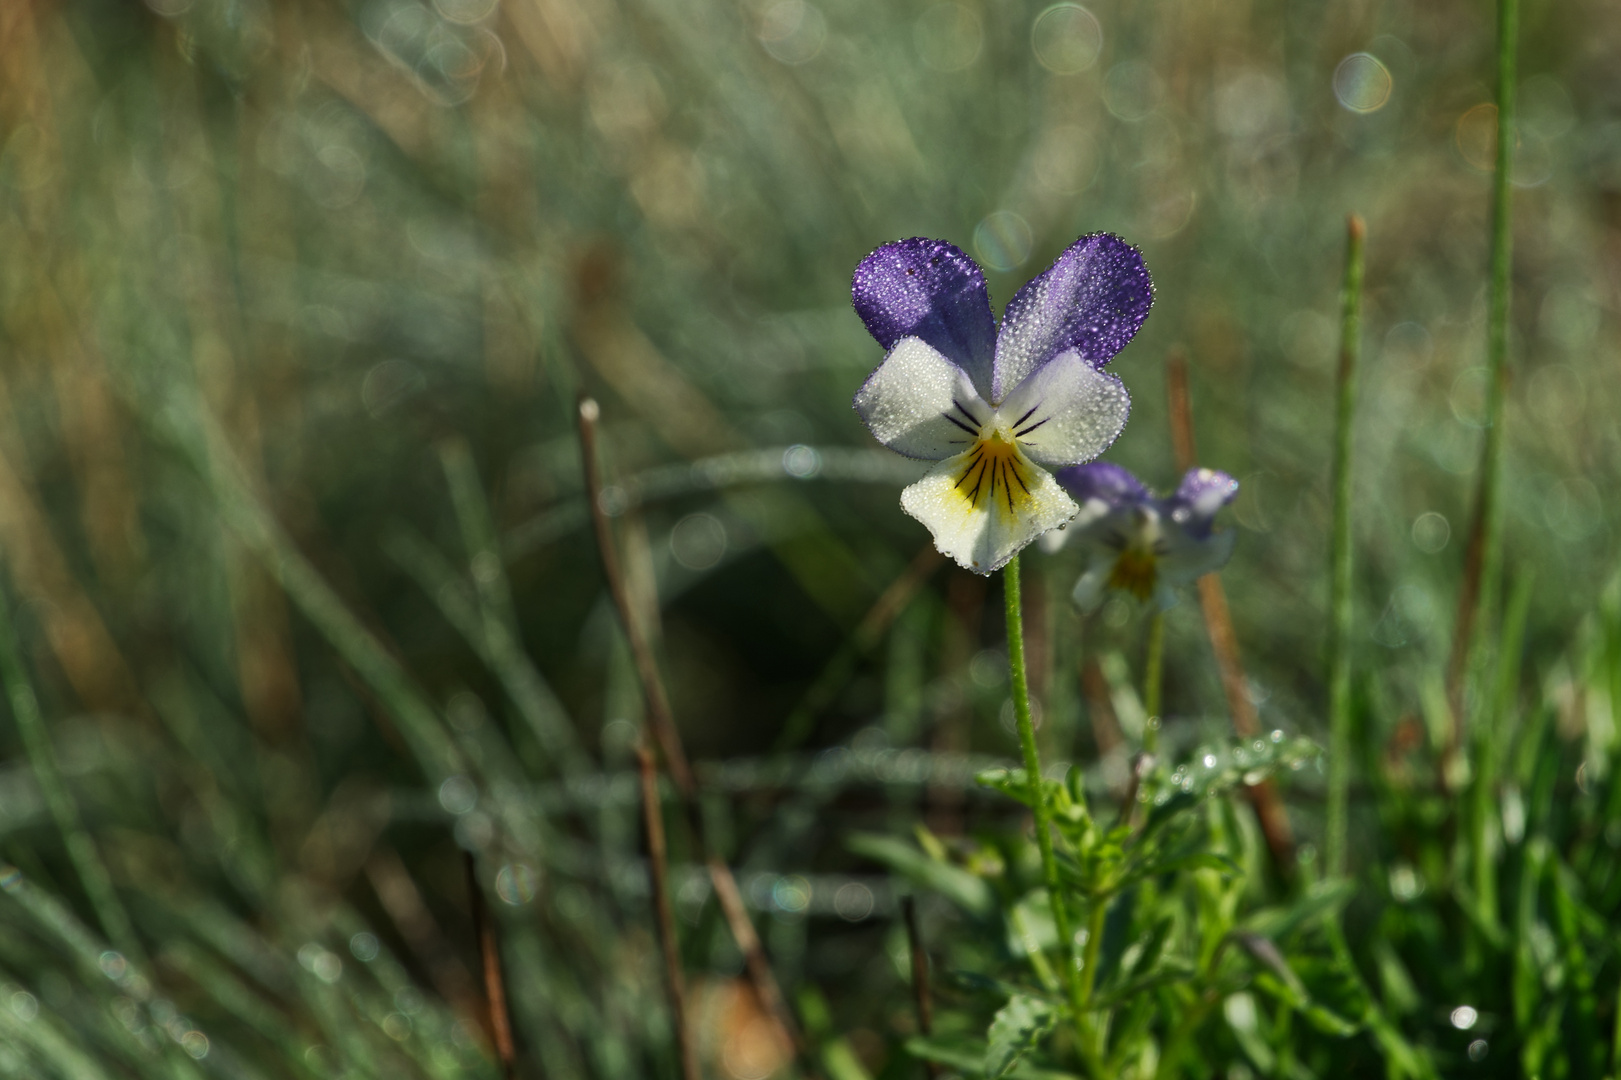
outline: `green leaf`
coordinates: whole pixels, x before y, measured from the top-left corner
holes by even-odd
[[[999,979],[982,973],[958,969],[954,969],[944,973],[945,979],[951,984],[971,994],[992,997],[1005,1000],[1014,996],[1041,997],[1041,992],[1036,989]]]
[[[1334,879],[1316,883],[1295,903],[1286,907],[1265,908],[1249,916],[1242,924],[1241,930],[1275,941],[1280,940],[1296,929],[1319,918],[1335,913],[1349,901],[1356,891],[1355,883],[1342,879]]]
[[[987,1045],[983,1040],[960,1037],[915,1037],[906,1041],[903,1048],[913,1057],[942,1064],[966,1077],[976,1078],[985,1077],[984,1066]],[[1078,1080],[1073,1074],[1040,1067],[1022,1061],[1015,1064],[1007,1075],[1012,1080]]]
[[[1048,1002],[1023,994],[1014,994],[997,1013],[988,1031],[988,1045],[984,1060],[984,1075],[990,1080],[996,1080],[1007,1075],[1019,1059],[1039,1042],[1053,1027],[1056,1013]]]
[[[978,918],[988,918],[996,909],[996,898],[989,884],[965,870],[945,862],[935,860],[913,846],[895,838],[874,834],[859,833],[848,837],[847,846],[852,852],[883,864],[921,886],[937,892]]]

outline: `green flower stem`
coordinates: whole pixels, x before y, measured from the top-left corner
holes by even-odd
[[[1497,7],[1497,146],[1493,186],[1487,362],[1486,432],[1482,451],[1481,500],[1482,538],[1479,597],[1475,628],[1483,633],[1493,615],[1500,582],[1502,514],[1501,509],[1501,469],[1510,308],[1512,238],[1511,224],[1513,153],[1515,145],[1516,51],[1519,0],[1499,0]]]
[[[1331,619],[1329,629],[1329,704],[1328,791],[1325,853],[1327,875],[1342,876],[1345,872],[1347,837],[1347,808],[1350,762],[1350,662],[1352,565],[1351,524],[1353,431],[1361,330],[1364,225],[1361,218],[1353,214],[1347,220],[1347,242],[1342,295],[1342,333],[1337,382],[1337,414],[1333,466],[1333,517],[1331,551]]]
[[[1095,978],[1105,926],[1105,920],[1108,906],[1106,897],[1094,896],[1088,916],[1087,937],[1084,946],[1084,956],[1079,975],[1080,983],[1080,995],[1083,1001],[1089,1002],[1095,987]],[[1095,1047],[1100,1053],[1102,1047]]]
[[[1004,568],[1004,585],[1009,667],[1017,727],[1022,750],[1044,879],[1059,943],[1059,956],[1083,1044],[1087,1043],[1083,1013],[1088,997],[1075,963],[1073,930],[1068,911],[1062,899],[1060,878],[1053,845],[1051,815],[1044,797],[1039,757],[1031,716],[1023,639],[1019,556],[1015,555]]]
[[[1143,753],[1151,756],[1156,750],[1161,706],[1163,671],[1164,612],[1156,610],[1150,621],[1144,669],[1144,682],[1143,699],[1145,718],[1142,746]]]

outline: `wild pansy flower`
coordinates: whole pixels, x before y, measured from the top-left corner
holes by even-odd
[[[988,576],[1039,535],[1069,521],[1080,509],[1046,470],[1088,462],[1113,443],[1127,420],[1130,400],[1121,381],[1101,369],[1132,339],[1152,307],[1152,283],[1139,251],[1111,234],[1082,236],[1012,298],[998,331],[982,271],[966,254],[943,240],[909,239],[882,246],[862,261],[852,279],[854,307],[888,355],[855,396],[855,407],[880,442],[903,455],[940,463],[902,493],[902,508],[930,529],[938,549],[968,569]]]
[[[1239,484],[1224,472],[1201,468],[1189,469],[1173,496],[1157,497],[1127,470],[1115,464],[1098,462],[1059,471],[1056,481],[1082,505],[1074,522],[1061,533],[1054,533],[1043,545],[1053,551],[1068,542],[1082,545],[1091,556],[1072,596],[1083,610],[1094,610],[1109,588],[1129,594],[1162,610],[1175,604],[1174,589],[1226,565],[1234,545],[1234,531],[1213,529],[1215,514],[1235,497]]]

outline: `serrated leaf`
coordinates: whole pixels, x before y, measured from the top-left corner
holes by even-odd
[[[988,1044],[984,1062],[984,1074],[988,1080],[996,1080],[1007,1075],[1020,1058],[1037,1044],[1052,1028],[1055,1018],[1054,1010],[1048,1002],[1023,994],[1014,994],[997,1013],[988,1031]]]

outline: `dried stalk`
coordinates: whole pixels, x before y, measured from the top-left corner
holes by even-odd
[[[750,982],[769,1015],[773,1016],[796,1053],[806,1074],[815,1075],[806,1043],[796,1019],[788,1007],[742,899],[731,870],[711,844],[702,814],[696,778],[689,765],[651,645],[633,609],[608,519],[599,497],[602,489],[597,454],[597,427],[601,410],[594,400],[582,397],[577,414],[585,481],[585,492],[605,576],[643,688],[649,725],[661,751],[693,836],[701,847],[715,896],[743,958]]]
[[[1259,719],[1251,699],[1227,602],[1219,576],[1209,573],[1197,581],[1203,617],[1216,659],[1235,732],[1245,739],[1260,735]],[[1294,867],[1294,844],[1287,813],[1271,779],[1243,788],[1256,815],[1275,867],[1288,874]],[[1172,441],[1179,468],[1185,470],[1196,466],[1196,452],[1185,356],[1174,350],[1167,359],[1166,379]]]
[[[674,1027],[683,1080],[700,1080],[695,1044],[687,1017],[686,992],[668,880],[667,848],[658,789],[657,769],[653,754],[644,741],[636,747],[658,937],[664,961],[671,1020]]]

